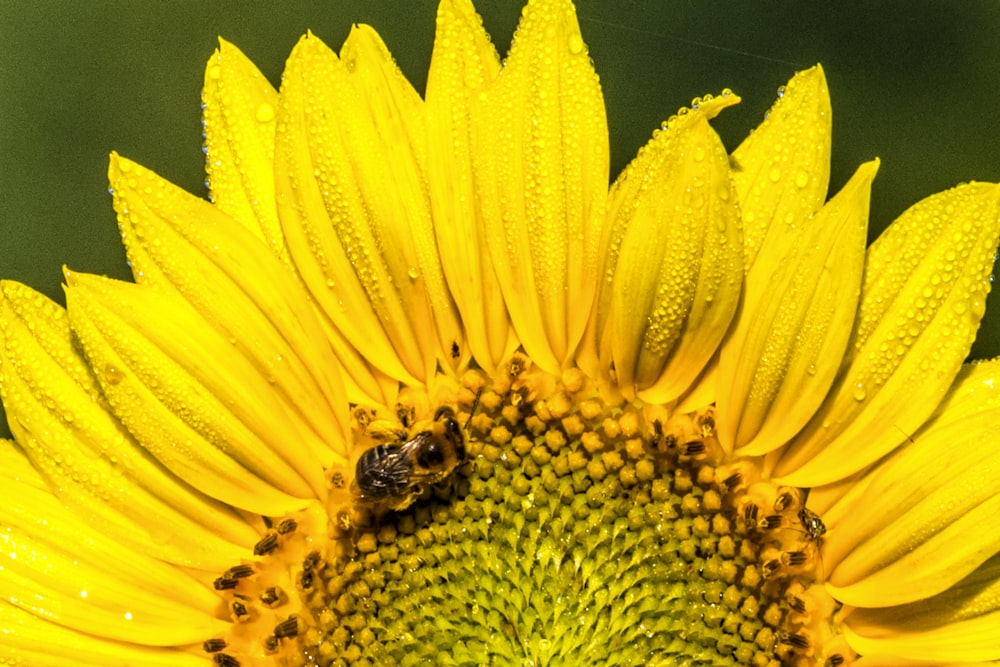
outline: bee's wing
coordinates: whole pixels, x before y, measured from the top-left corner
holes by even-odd
[[[418,457],[421,452],[434,443],[436,437],[430,432],[420,432],[399,447],[399,455],[405,462],[410,480],[413,486],[420,484],[438,481],[443,476],[441,471],[424,469],[418,462]]]
[[[354,483],[361,497],[369,499],[377,499],[406,492],[411,485],[411,465],[409,459],[399,446],[379,446],[365,452],[359,462],[359,471]]]

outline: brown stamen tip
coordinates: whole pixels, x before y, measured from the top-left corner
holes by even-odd
[[[214,589],[219,591],[226,590],[230,590],[236,588],[238,584],[238,579],[224,576],[223,577],[219,577],[214,580],[213,585]]]
[[[241,600],[236,599],[230,602],[230,609],[233,616],[237,622],[248,622],[251,618],[250,608]]]
[[[225,578],[239,579],[248,577],[254,574],[253,566],[248,564],[243,564],[235,566],[228,569],[224,575]]]
[[[204,641],[202,646],[204,651],[208,653],[216,653],[226,648],[228,644],[225,639],[219,638],[213,638]]]
[[[288,638],[297,636],[299,632],[299,626],[298,617],[294,614],[289,616],[286,620],[276,625],[273,631],[274,636],[279,639],[284,638]]]
[[[269,554],[273,552],[277,549],[278,545],[277,533],[273,532],[269,532],[254,545],[254,554],[257,556],[261,556]]]
[[[273,586],[266,589],[260,594],[259,598],[261,602],[265,607],[273,609],[288,603],[288,598],[284,590],[275,586]]]

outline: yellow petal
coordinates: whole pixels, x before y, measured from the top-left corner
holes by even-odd
[[[0,459],[5,464],[0,473],[5,491],[4,528],[0,538],[0,589],[4,600],[58,624],[103,637],[151,645],[165,646],[192,643],[225,630],[229,626],[212,615],[220,599],[214,592],[179,569],[125,547],[99,533],[66,508],[51,492],[40,487],[29,462],[14,450],[11,441],[0,441]]]
[[[0,665],[29,665],[33,667],[134,667],[138,665],[145,667],[206,667],[205,655],[180,650],[152,647],[100,638],[61,626],[6,602],[0,602],[0,626],[4,629],[3,640],[0,644]]]
[[[0,282],[3,298],[0,302],[0,375],[8,421],[17,440],[63,501],[100,533],[116,539],[126,547],[178,564],[219,571],[235,563],[260,536],[233,510],[204,496],[151,460],[109,411],[95,380],[74,345],[65,311],[38,293],[18,283]]]
[[[462,318],[469,347],[480,366],[490,373],[513,352],[517,344],[484,236],[478,223],[477,199],[472,176],[472,104],[478,91],[495,79],[500,70],[499,58],[470,0],[446,0],[439,5],[436,24],[437,29],[426,91],[428,128],[428,180],[436,235],[448,284]]]
[[[275,197],[273,165],[275,122],[278,93],[254,65],[237,47],[220,38],[220,45],[207,64],[202,96],[207,178],[212,202],[222,211],[237,221],[266,243],[273,253],[287,263],[289,259],[278,219]]]
[[[879,165],[877,161],[864,164],[840,193],[812,218],[786,227],[780,235],[774,229],[747,275],[744,299],[734,328],[729,334],[721,350],[718,392],[718,434],[728,452],[737,447],[743,455],[762,455],[782,445],[804,426],[819,406],[833,382],[848,343],[854,320],[864,264],[871,182]]]
[[[457,311],[444,277],[432,220],[427,173],[428,136],[424,102],[396,65],[388,49],[376,32],[367,25],[355,25],[342,48],[341,55],[355,87],[368,102],[374,128],[381,141],[382,156],[374,160],[358,160],[355,165],[361,189],[368,197],[373,226],[384,248],[384,257],[394,279],[399,285],[403,302],[409,304],[423,298],[429,301],[432,319],[422,320],[418,314],[410,314],[412,325],[419,335],[427,328],[425,356],[435,348],[435,329],[438,358],[444,368],[456,368],[461,355],[454,354],[454,347],[465,347]],[[371,145],[367,127],[354,140],[354,151],[359,154]],[[387,184],[391,185],[389,193],[383,191]]]
[[[474,106],[473,169],[480,213],[492,259],[514,327],[525,350],[540,367],[555,374],[569,362],[584,331],[595,291],[601,228],[608,181],[608,137],[602,93],[579,28],[573,5],[567,0],[530,0],[523,13],[501,76],[479,95]]]
[[[685,414],[699,410],[716,402],[718,367],[718,354],[714,354],[702,372],[688,390],[678,398],[673,410],[674,414]]]
[[[326,337],[307,297],[287,267],[268,255],[261,244],[206,202],[187,193],[148,170],[114,154],[108,170],[119,222],[129,259],[141,283],[180,293],[270,384],[272,400],[280,402],[299,424],[295,428],[310,432],[301,442],[320,465],[345,464],[348,458],[346,444],[349,422],[347,393],[337,372],[340,364],[328,348],[318,343]]]
[[[842,521],[849,520],[848,513],[845,509],[852,502],[851,498],[857,497],[864,492],[872,479],[868,474],[877,464],[830,484],[811,488],[808,495],[808,507],[813,511],[821,516],[824,522],[829,525]],[[834,564],[830,563],[831,570]]]
[[[321,467],[308,455],[300,439],[308,436],[294,429],[297,423],[273,398],[269,382],[226,339],[216,333],[175,293],[66,271],[69,321],[114,413],[147,450],[174,473],[208,495],[233,505],[263,515],[281,515],[304,507],[306,498],[320,497],[326,492]]]
[[[845,618],[844,630],[852,647],[862,654],[877,655],[892,655],[904,659],[951,663],[1000,660],[1000,634],[996,631],[1000,623],[1000,557],[994,557],[970,575],[943,593],[920,602],[902,606],[876,609],[856,609]]]
[[[931,662],[920,659],[905,659],[891,655],[869,655],[857,659],[852,663],[853,667],[970,667],[996,667],[996,663],[991,661],[935,661]]]
[[[974,183],[960,186],[918,202],[889,227],[868,250],[861,302],[847,362],[822,407],[784,453],[773,471],[777,481],[806,488],[838,480],[868,465],[898,446],[930,416],[957,374],[973,340],[984,311],[1000,225],[1000,185]]]
[[[838,600],[858,606],[898,605],[937,594],[959,581],[1000,549],[1000,534],[983,526],[992,526],[1000,509],[1000,461],[995,433],[1000,416],[1000,360],[965,367],[943,406],[906,447],[901,448],[858,483],[864,487],[863,493],[844,498],[839,504],[843,520],[830,524],[824,552],[831,568],[827,584]]]
[[[402,382],[418,384],[432,375],[440,358],[452,364],[451,344],[460,332],[438,263],[422,164],[426,161],[426,138],[422,102],[390,60],[385,48],[369,28],[354,30],[340,59],[312,34],[302,39],[290,55],[281,90],[275,160],[279,210],[288,246],[300,275],[327,319],[380,370]],[[452,340],[445,344],[438,338],[437,328]]]
[[[620,387],[652,403],[662,403],[675,399],[692,384],[716,350],[735,311],[739,299],[743,275],[743,252],[736,198],[732,187],[725,149],[707,120],[740,99],[728,92],[722,96],[698,100],[695,108],[672,118],[639,153],[614,184],[609,211],[609,236],[604,242],[606,261],[602,274],[606,278],[594,314],[600,330],[602,318],[606,317],[601,345],[604,369],[613,361]]]
[[[779,99],[771,108],[765,119],[732,154],[733,178],[739,197],[744,228],[744,238],[747,269],[753,264],[769,231],[774,227],[778,233],[787,226],[799,223],[820,209],[826,197],[829,179],[831,143],[831,109],[828,89],[822,67],[817,65],[808,70],[798,73],[779,92]]]

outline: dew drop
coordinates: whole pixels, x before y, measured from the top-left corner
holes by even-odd
[[[977,321],[981,319],[985,314],[985,304],[984,300],[976,298],[971,303],[971,313],[973,318]]]
[[[107,383],[113,386],[119,384],[123,378],[123,374],[118,368],[110,364],[104,368],[104,378]]]
[[[579,54],[583,49],[584,44],[582,39],[579,34],[575,34],[569,37],[568,45],[569,51],[573,54]]]
[[[769,179],[773,182],[778,182],[781,177],[781,170],[777,167],[773,167],[770,171],[768,175]]]
[[[271,122],[275,116],[275,110],[272,104],[264,103],[257,107],[255,118],[258,122],[263,123]]]
[[[797,173],[795,180],[795,185],[799,188],[804,188],[808,185],[809,181],[809,177],[807,173],[803,171]]]
[[[209,68],[207,74],[210,79],[216,80],[221,77],[221,69],[218,65],[214,65]]]
[[[864,385],[859,383],[854,389],[853,396],[856,400],[860,402],[866,400],[867,394]]]

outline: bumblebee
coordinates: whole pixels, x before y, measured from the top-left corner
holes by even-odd
[[[408,507],[419,497],[428,486],[445,480],[466,458],[465,438],[452,408],[443,405],[435,411],[432,429],[419,432],[410,439],[403,442],[377,445],[363,452],[357,463],[355,479],[356,492],[361,501],[399,511]]]

